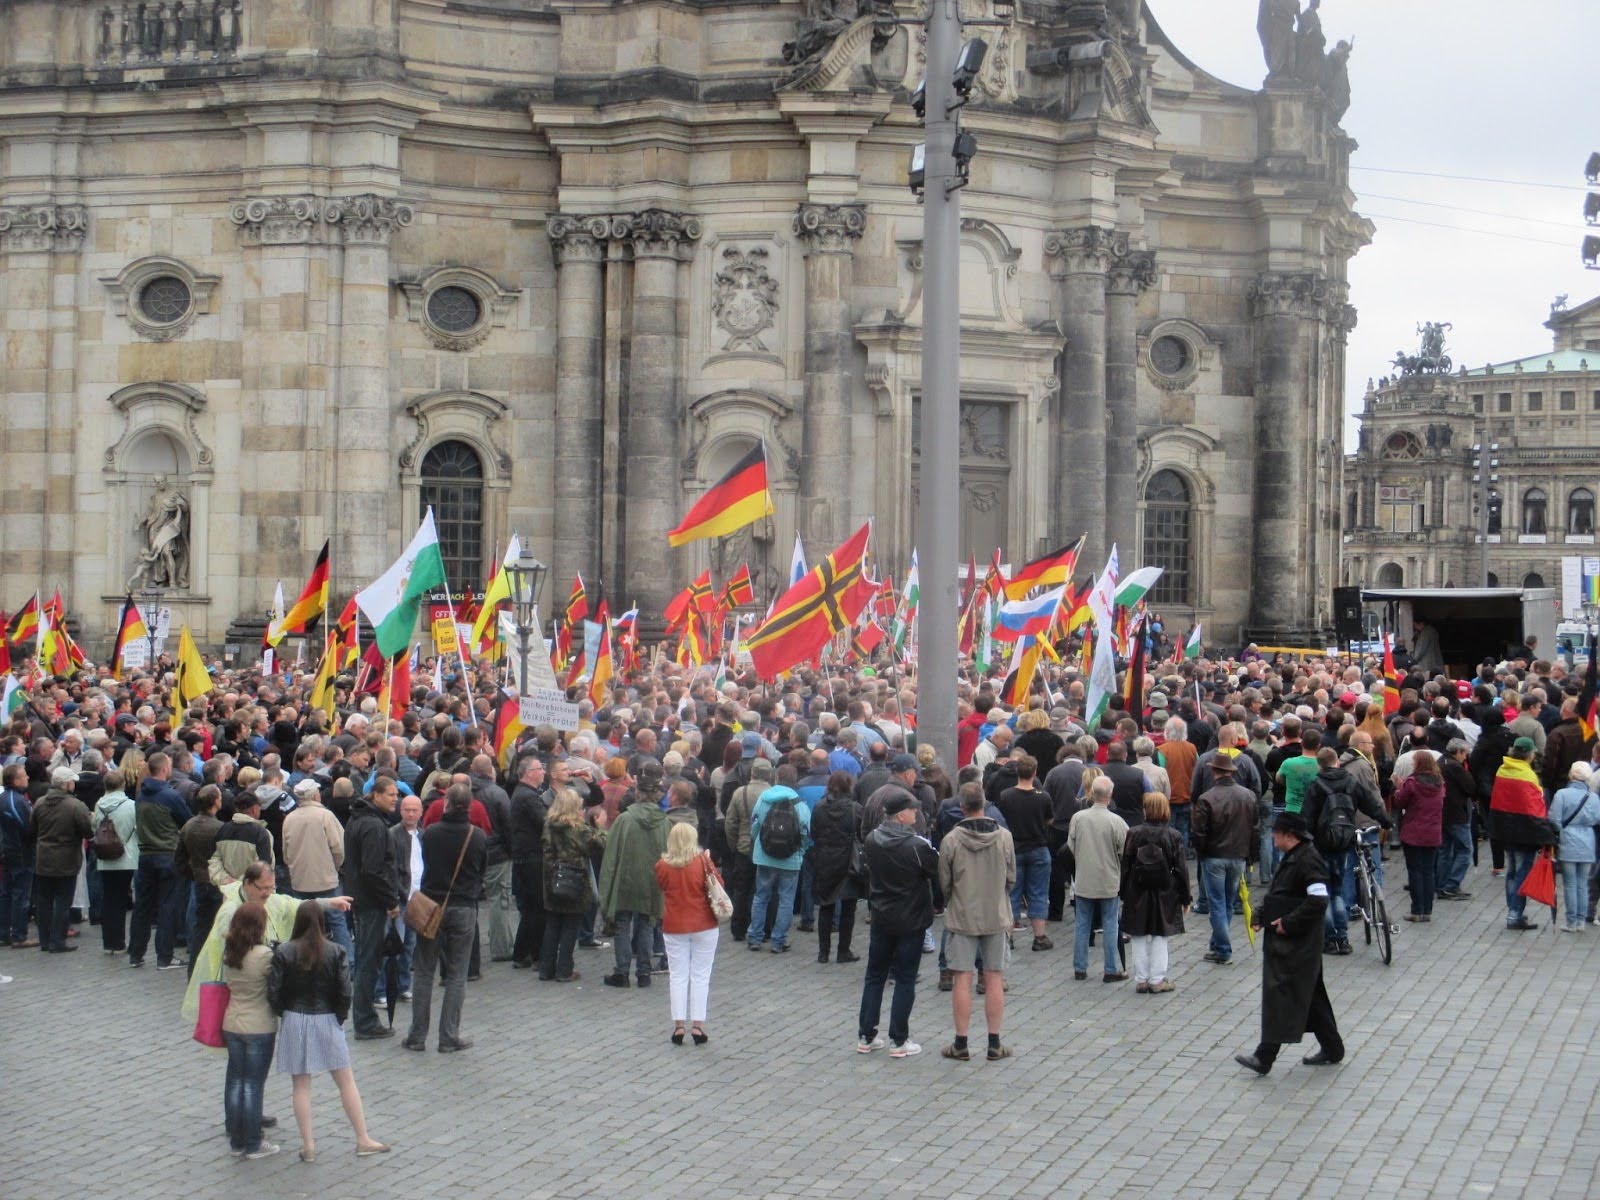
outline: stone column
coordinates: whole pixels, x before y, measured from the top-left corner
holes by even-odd
[[[853,248],[865,230],[865,207],[861,204],[823,204],[802,202],[792,223],[805,257],[806,332],[804,346],[805,381],[800,482],[800,527],[811,554],[823,555],[849,535],[851,514],[848,503],[852,467],[851,366],[853,340],[850,301],[853,285]]]
[[[563,604],[575,573],[591,581],[597,577],[601,517],[599,468],[602,461],[602,341],[604,330],[603,269],[611,222],[606,216],[578,217],[557,215],[551,218],[548,229],[557,268],[557,359],[555,393],[553,577],[550,605]]]
[[[353,581],[371,581],[388,567],[398,548],[391,536],[390,498],[398,493],[398,470],[391,446],[393,405],[388,386],[388,345],[390,269],[389,244],[395,230],[410,224],[415,213],[409,204],[372,193],[331,200],[324,216],[340,232],[344,245],[339,336],[339,384],[336,423],[337,448],[332,529],[332,557]],[[403,530],[402,538],[408,541],[412,530]]]
[[[1255,325],[1256,361],[1254,531],[1250,629],[1290,636],[1311,634],[1316,601],[1308,571],[1303,569],[1310,556],[1316,483],[1312,476],[1316,461],[1312,444],[1312,416],[1317,399],[1309,388],[1308,342],[1316,335],[1315,322],[1327,297],[1328,279],[1318,274],[1282,274],[1268,272],[1251,282],[1250,297]]]
[[[617,220],[614,227],[631,242],[634,258],[632,320],[624,444],[625,503],[622,526],[625,597],[638,601],[642,612],[658,614],[676,589],[675,557],[667,541],[667,532],[683,517],[677,442],[682,413],[679,390],[677,264],[691,253],[702,229],[696,217],[652,208]]]
[[[1108,419],[1105,490],[1107,511],[1106,540],[1119,546],[1120,571],[1124,574],[1142,565],[1142,548],[1137,539],[1138,470],[1137,447],[1138,422],[1137,401],[1137,297],[1155,281],[1155,256],[1147,252],[1131,252],[1120,255],[1111,262],[1106,284],[1106,353],[1105,379]]]
[[[1063,281],[1060,304],[1061,324],[1066,340],[1061,410],[1056,423],[1055,488],[1050,540],[1058,546],[1086,531],[1085,563],[1101,562],[1108,551],[1106,489],[1107,447],[1106,344],[1106,273],[1118,247],[1125,251],[1127,238],[1095,225],[1052,233],[1044,244],[1053,277]]]

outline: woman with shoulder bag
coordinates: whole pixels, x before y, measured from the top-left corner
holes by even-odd
[[[135,803],[126,790],[126,778],[120,769],[114,768],[106,774],[104,781],[105,791],[96,804],[92,817],[96,836],[91,843],[98,857],[100,849],[99,833],[103,821],[109,820],[124,849],[121,857],[97,860],[102,890],[101,912],[103,950],[108,957],[126,951],[128,917],[132,907],[132,889],[139,858]]]
[[[293,1109],[302,1140],[301,1162],[316,1161],[310,1093],[312,1075],[326,1070],[332,1074],[356,1139],[356,1157],[387,1153],[391,1147],[368,1136],[361,1099],[354,1079],[347,1040],[342,1027],[349,1014],[353,993],[351,975],[343,947],[327,939],[321,903],[315,899],[302,901],[296,912],[291,939],[274,949],[268,979],[268,999],[273,1011],[282,1017],[277,1071],[293,1075]]]
[[[585,819],[582,802],[575,790],[568,788],[558,792],[547,815],[544,830],[543,882],[546,919],[538,979],[545,981],[570,982],[580,977],[573,965],[573,955],[579,931],[593,892],[590,870],[591,857],[604,845],[604,829],[591,829]]]
[[[224,940],[223,959],[230,996],[221,1027],[228,1057],[224,1093],[225,1122],[231,1148],[245,1161],[278,1154],[280,1146],[262,1139],[262,1110],[265,1081],[272,1061],[278,1023],[266,995],[273,953],[264,943],[267,930],[267,913],[264,904],[250,901],[236,909]]]
[[[1129,830],[1122,852],[1120,894],[1123,908],[1121,930],[1132,938],[1130,947],[1137,994],[1164,994],[1177,990],[1167,977],[1168,959],[1167,937],[1184,932],[1182,913],[1192,900],[1182,837],[1170,824],[1170,804],[1161,792],[1145,792],[1143,802],[1144,823]]]
[[[696,1045],[705,1045],[709,1039],[703,1027],[707,1014],[710,978],[719,935],[718,921],[708,898],[708,876],[722,882],[707,853],[701,852],[695,827],[687,822],[673,825],[668,834],[666,851],[655,865],[655,877],[664,897],[662,928],[669,969],[669,994],[674,1027],[670,1041],[682,1046],[687,1022],[692,1024],[691,1036]]]
[[[863,882],[855,869],[863,863],[859,833],[862,807],[853,799],[854,777],[844,770],[830,774],[825,792],[811,818],[810,833],[814,843],[815,893],[818,909],[819,964],[829,962],[833,929],[837,925],[838,937],[837,963],[858,962],[859,956],[851,952],[851,941],[858,899],[863,897]]]

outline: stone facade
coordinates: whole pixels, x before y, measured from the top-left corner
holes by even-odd
[[[0,397],[1,602],[58,584],[92,639],[109,628],[139,548],[136,522],[160,473],[190,498],[190,586],[167,600],[206,643],[265,608],[278,578],[292,589],[329,537],[336,595],[366,583],[397,553],[431,497],[473,586],[513,529],[554,568],[545,606],[558,605],[574,571],[649,614],[703,566],[781,574],[795,531],[818,556],[870,516],[881,568],[899,574],[911,551],[922,340],[921,213],[905,174],[920,128],[908,104],[923,54],[916,26],[892,27],[866,5],[473,0],[208,0],[183,6],[17,0],[0,13],[0,282],[7,359]],[[1337,476],[1349,260],[1371,236],[1348,188],[1349,140],[1328,87],[1278,74],[1256,93],[1220,82],[1187,60],[1138,3],[1023,5],[1015,23],[985,31],[992,48],[962,120],[980,146],[962,202],[962,551],[1018,562],[1088,532],[1087,564],[1118,542],[1124,571],[1148,558],[1173,567],[1168,622],[1201,619],[1214,636],[1290,637],[1326,625],[1338,547]],[[664,531],[757,438],[767,442],[774,518],[723,542],[669,550]],[[1162,480],[1161,537],[1146,498]]]
[[[1441,373],[1403,374],[1369,383],[1362,412],[1357,453],[1346,458],[1345,474],[1343,583],[1371,586],[1561,586],[1561,558],[1596,554],[1596,503],[1600,498],[1600,297],[1572,310],[1558,304],[1545,326],[1554,334],[1554,348],[1522,359]],[[1497,446],[1498,465],[1485,511],[1473,468],[1473,446]]]

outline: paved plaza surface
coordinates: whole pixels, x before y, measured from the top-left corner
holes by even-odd
[[[0,1075],[0,1196],[5,1199],[207,1197],[935,1197],[1532,1197],[1579,1200],[1600,1195],[1599,929],[1574,937],[1552,933],[1544,909],[1538,934],[1505,932],[1500,889],[1484,864],[1469,875],[1470,903],[1438,903],[1431,926],[1402,925],[1390,968],[1353,933],[1356,955],[1325,960],[1330,991],[1351,1055],[1339,1068],[1305,1068],[1291,1046],[1263,1080],[1231,1062],[1257,1040],[1259,962],[1235,919],[1235,965],[1204,964],[1206,918],[1189,915],[1187,934],[1172,941],[1175,994],[1151,997],[1101,982],[1097,947],[1088,982],[1071,980],[1070,924],[1049,926],[1056,950],[1033,954],[1021,934],[1011,973],[1005,1032],[1016,1058],[984,1063],[981,1015],[971,1031],[979,1058],[956,1064],[937,1055],[950,1033],[949,996],[937,992],[935,958],[926,956],[911,1033],[925,1053],[905,1061],[854,1052],[862,965],[817,965],[814,935],[795,934],[790,955],[753,954],[724,934],[713,980],[709,1046],[671,1047],[666,977],[644,992],[600,987],[611,951],[579,950],[580,984],[543,984],[500,963],[469,989],[463,1030],[477,1045],[464,1055],[408,1054],[393,1041],[351,1043],[372,1134],[397,1146],[392,1156],[358,1161],[330,1079],[315,1081],[318,1162],[298,1162],[287,1076],[268,1079],[267,1111],[279,1117],[280,1156],[245,1164],[229,1156],[222,1126],[223,1055],[194,1045],[178,1012],[184,976],[101,956],[97,930],[84,925],[76,955],[0,951]]]

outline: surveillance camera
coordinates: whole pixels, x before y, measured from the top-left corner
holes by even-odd
[[[1591,154],[1586,165],[1586,178],[1589,183],[1600,183],[1600,150]]]
[[[924,118],[926,113],[926,79],[919,82],[911,94],[911,104],[916,116],[920,119]]]
[[[908,174],[908,182],[913,193],[920,196],[925,186],[926,143],[918,143],[912,149]]]
[[[964,44],[958,57],[953,74],[953,85],[958,95],[964,100],[969,96],[973,85],[985,61],[988,45],[982,38],[974,38]]]

